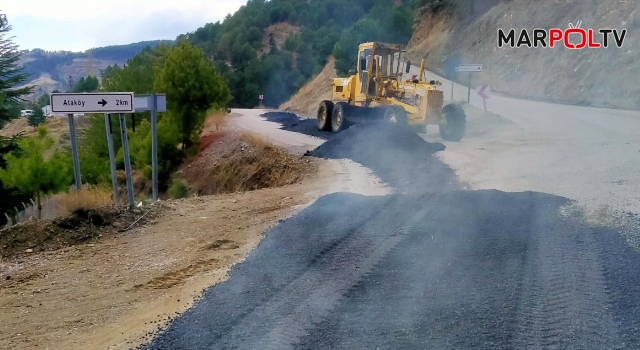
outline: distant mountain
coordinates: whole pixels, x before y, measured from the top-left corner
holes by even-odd
[[[101,70],[105,69],[107,66],[117,64],[121,66],[147,46],[153,47],[161,43],[170,43],[174,40],[155,40],[153,41],[146,41],[124,45],[117,45],[93,48],[83,52],[55,51],[46,51],[39,49],[23,50],[21,59],[25,72],[30,75],[27,85],[35,85],[34,94],[39,95],[43,93],[48,93],[56,89],[63,91],[70,89],[69,82],[74,82],[83,77],[91,75],[100,77]]]

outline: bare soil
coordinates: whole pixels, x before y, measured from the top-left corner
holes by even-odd
[[[163,202],[158,217],[139,228],[121,235],[103,235],[99,241],[35,254],[22,254],[2,260],[0,267],[0,349],[69,349],[74,348],[103,349],[108,348],[125,349],[131,347],[178,313],[185,310],[205,288],[224,279],[227,269],[239,260],[259,242],[262,232],[289,213],[296,206],[308,201],[302,194],[304,185],[300,184],[285,188],[269,189],[229,195],[191,198],[183,200]]]
[[[285,22],[280,22],[266,27],[263,31],[263,35],[261,44],[261,49],[258,53],[259,56],[270,51],[270,39],[272,35],[276,46],[279,50],[290,35],[299,33],[300,29],[299,27],[289,23]]]
[[[24,222],[11,227],[0,230],[0,257],[9,258],[24,252],[30,253],[35,252],[53,251],[62,248],[81,243],[90,243],[106,235],[113,235],[126,230],[133,224],[144,224],[153,214],[153,207],[144,212],[140,209],[128,210],[120,210],[112,208],[101,208],[88,210],[81,209],[74,211],[71,215],[50,220],[33,220]]]

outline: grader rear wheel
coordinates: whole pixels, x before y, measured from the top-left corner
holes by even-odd
[[[331,126],[330,124],[331,129],[335,134],[343,130],[345,125],[345,113],[347,112],[348,106],[345,102],[339,102],[334,106],[331,118]]]
[[[325,100],[321,102],[318,108],[317,115],[317,129],[323,131],[327,131],[331,130],[331,121],[332,113],[334,108],[334,104],[330,101]]]

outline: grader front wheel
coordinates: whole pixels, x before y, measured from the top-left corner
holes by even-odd
[[[403,125],[407,125],[407,113],[402,107],[398,106],[391,106],[386,109],[384,115],[384,120],[388,122]]]

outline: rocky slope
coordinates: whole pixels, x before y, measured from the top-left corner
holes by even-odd
[[[455,61],[456,57],[463,63],[484,63],[483,72],[474,74],[472,85],[490,84],[493,91],[528,99],[537,99],[555,102],[615,108],[640,109],[640,101],[636,97],[640,91],[636,82],[640,76],[640,61],[636,60],[636,49],[640,41],[638,30],[640,26],[640,3],[633,1],[605,0],[540,0],[536,1],[524,0],[499,1],[495,0],[475,0],[476,11],[473,16],[469,16],[469,9],[465,7],[452,10],[425,11],[416,24],[414,34],[409,43],[409,56],[414,60],[425,58],[429,70],[444,74],[448,63]],[[547,48],[497,48],[498,27],[507,30],[513,28],[519,33],[524,27],[528,30],[556,28],[563,29],[582,20],[581,28],[597,30],[603,28],[628,29],[623,46],[597,49],[570,50],[563,47]],[[466,75],[461,75],[458,81],[466,81]]]

